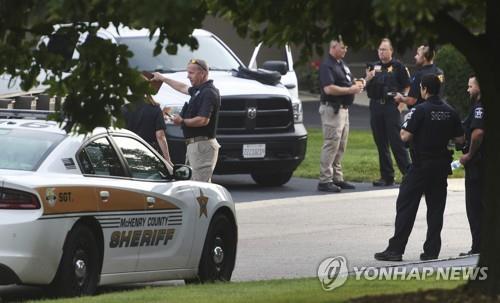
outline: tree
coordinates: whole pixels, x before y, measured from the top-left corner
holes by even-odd
[[[254,0],[202,0],[180,1],[97,0],[91,1],[66,0],[26,1],[0,0],[0,73],[22,76],[24,90],[36,83],[36,76],[43,68],[50,71],[47,81],[51,94],[67,96],[63,110],[65,118],[81,132],[91,131],[95,126],[107,126],[120,115],[120,107],[125,100],[134,101],[146,91],[146,85],[139,80],[138,72],[130,69],[127,64],[130,53],[126,48],[115,45],[97,37],[96,32],[99,27],[107,27],[108,23],[121,24],[134,28],[143,27],[160,31],[156,52],[164,47],[170,52],[175,52],[177,44],[189,44],[196,48],[196,42],[189,36],[193,28],[199,27],[206,14],[210,13],[228,18],[242,35],[271,44],[283,44],[289,42],[304,45],[302,56],[307,57],[314,50],[321,53],[323,44],[340,33],[346,42],[355,47],[374,47],[381,37],[389,36],[399,50],[430,40],[439,43],[450,43],[464,55],[477,75],[481,85],[483,98],[487,112],[486,125],[488,132],[485,144],[487,153],[486,190],[485,197],[487,210],[485,215],[483,245],[479,266],[488,266],[488,279],[470,285],[492,295],[500,292],[500,222],[500,187],[494,185],[496,172],[500,170],[500,162],[496,158],[495,142],[499,141],[499,134],[495,132],[494,121],[500,106],[495,97],[500,95],[500,86],[495,84],[495,74],[500,68],[500,61],[495,58],[500,51],[500,2],[493,0],[422,0],[409,2],[404,0],[337,0],[333,1],[315,0],[276,1]],[[38,44],[42,36],[57,40],[54,30],[55,24],[65,24],[56,33],[71,41],[81,33],[88,32],[89,38],[77,45],[81,60],[66,61],[49,51],[47,43]]]
[[[355,47],[372,46],[385,36],[390,37],[397,48],[402,49],[415,46],[424,41],[452,45],[463,54],[475,72],[481,86],[481,94],[487,113],[486,121],[487,137],[485,141],[487,166],[486,170],[485,199],[486,209],[484,217],[482,247],[478,266],[488,266],[488,277],[486,281],[474,281],[468,285],[489,294],[500,294],[500,187],[495,184],[496,174],[500,169],[495,142],[499,142],[500,136],[495,130],[495,119],[500,111],[500,103],[496,100],[500,94],[500,87],[496,82],[495,74],[500,70],[500,61],[496,57],[500,52],[500,2],[495,0],[423,0],[410,2],[403,0],[379,0],[365,1],[361,0],[341,1],[303,0],[292,1],[226,0],[207,0],[211,10],[231,20],[240,34],[263,40],[271,44],[282,44],[287,41],[303,45],[302,56],[309,56],[314,49],[321,53],[321,47],[326,42],[340,34],[347,43]]]

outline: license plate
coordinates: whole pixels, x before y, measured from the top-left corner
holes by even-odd
[[[244,144],[243,147],[243,153],[242,151],[243,158],[264,158],[266,149],[265,144]]]

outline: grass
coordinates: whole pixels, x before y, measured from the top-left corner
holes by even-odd
[[[349,135],[347,148],[342,161],[343,171],[345,180],[360,182],[370,182],[380,178],[378,159],[378,153],[371,132],[367,130],[351,130]],[[317,128],[308,128],[308,139],[306,156],[304,160],[294,173],[294,177],[313,178],[318,178],[319,174],[319,165],[321,148],[323,141],[321,129]],[[453,172],[452,178],[464,178],[464,172],[462,167]],[[396,181],[401,182],[401,175],[397,167],[393,157],[393,162],[396,173]],[[455,160],[459,158],[460,153],[454,153]]]
[[[461,285],[464,281],[448,281],[431,279],[423,280],[390,281],[382,280],[376,280],[372,281],[348,279],[344,285],[332,291],[323,291],[318,280],[313,278],[305,279],[281,280],[231,283],[224,284],[176,286],[172,287],[148,287],[137,290],[121,292],[115,292],[89,297],[42,301],[46,303],[54,302],[61,303],[67,302],[76,303],[109,303],[118,302],[122,303],[133,302],[149,303],[166,302],[171,303],[226,302],[230,303],[257,302],[306,302],[310,303],[319,302],[346,302],[350,299],[369,295],[394,294],[430,289],[451,289]]]

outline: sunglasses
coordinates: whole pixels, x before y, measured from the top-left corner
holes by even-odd
[[[191,59],[188,63],[189,64],[195,64],[202,68],[203,70],[208,71],[208,70],[205,64],[200,62],[199,61],[195,59]]]

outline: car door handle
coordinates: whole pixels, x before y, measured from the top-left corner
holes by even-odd
[[[153,197],[148,196],[147,198],[146,196],[146,200],[148,207],[153,207],[155,205],[156,199]]]
[[[99,194],[102,201],[103,202],[108,202],[109,198],[110,195],[108,191],[100,191]]]
[[[292,89],[296,87],[296,85],[294,84],[285,84],[285,87],[288,89]]]

